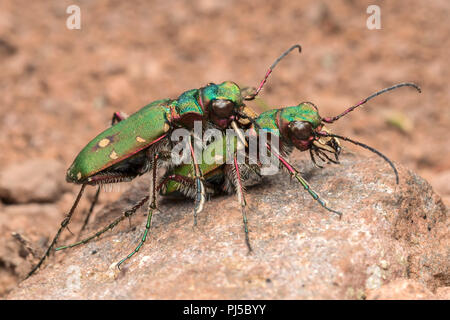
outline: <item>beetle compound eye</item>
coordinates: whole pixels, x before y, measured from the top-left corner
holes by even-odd
[[[303,121],[293,121],[289,123],[289,130],[291,134],[295,139],[300,140],[308,140],[313,134],[313,130],[312,126],[309,122]]]
[[[220,118],[228,118],[232,113],[234,108],[234,104],[232,101],[228,100],[218,99],[219,100],[214,100],[212,103],[212,109],[215,115],[219,117]]]

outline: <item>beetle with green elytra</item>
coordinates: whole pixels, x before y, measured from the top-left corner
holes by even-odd
[[[128,117],[118,111],[113,115],[112,126],[98,135],[86,145],[78,155],[67,172],[66,180],[71,183],[82,184],[81,188],[72,207],[66,216],[44,255],[28,275],[32,275],[41,265],[55,245],[63,229],[67,227],[87,185],[94,186],[129,181],[147,172],[152,168],[162,164],[170,166],[172,161],[170,156],[172,147],[171,134],[176,128],[185,128],[192,131],[195,122],[200,121],[205,129],[211,126],[223,130],[230,127],[236,130],[249,124],[256,115],[244,102],[254,99],[263,87],[268,77],[279,61],[296,48],[301,52],[300,45],[294,45],[282,54],[269,68],[258,88],[247,94],[248,89],[239,87],[236,83],[229,81],[218,84],[211,83],[201,88],[189,90],[183,93],[176,99],[165,99],[154,101]],[[194,226],[197,221],[197,215],[202,209],[205,199],[205,194],[201,172],[196,162],[191,141],[190,144],[192,164],[195,170],[196,194],[194,212]],[[100,189],[99,187],[81,230],[83,230],[98,199]]]
[[[249,130],[250,136],[257,140],[261,138],[263,134],[268,134],[270,141],[277,140],[279,146],[275,148],[267,142],[258,145],[263,151],[274,154],[278,161],[278,165],[286,169],[292,177],[296,179],[309,194],[315,200],[325,209],[336,214],[341,217],[342,213],[330,208],[326,203],[301,175],[300,170],[296,168],[287,160],[287,156],[296,148],[300,151],[308,151],[315,166],[322,167],[316,162],[315,155],[324,162],[339,163],[338,158],[341,151],[340,140],[346,141],[364,148],[376,154],[382,158],[390,165],[394,172],[397,185],[399,181],[397,169],[389,159],[379,151],[365,144],[341,135],[331,133],[325,125],[334,122],[378,95],[402,87],[411,87],[421,92],[420,87],[412,83],[401,83],[376,92],[335,117],[320,117],[318,108],[312,102],[304,102],[294,106],[266,111],[253,120]],[[213,163],[203,162],[200,167],[205,177],[205,182],[207,193],[213,195],[219,192],[236,193],[241,208],[247,247],[251,251],[248,233],[247,216],[245,211],[246,203],[244,195],[245,186],[248,180],[252,184],[261,177],[260,172],[261,162],[257,161],[240,163],[235,152],[232,163],[226,163],[219,161]],[[195,184],[192,178],[192,167],[187,165],[181,165],[167,172],[159,188],[162,195],[171,195],[180,193],[188,197],[193,197]],[[228,156],[226,139],[221,139],[206,147],[203,153],[203,157],[223,158]],[[234,144],[241,143],[236,138]],[[261,156],[261,149],[256,155]],[[232,150],[239,150],[235,146]],[[245,155],[249,155],[248,148]]]
[[[243,142],[233,136],[231,142],[232,146],[230,155],[229,141],[225,138],[217,139],[206,146],[202,153],[202,159],[199,163],[199,167],[205,179],[206,194],[213,195],[220,192],[236,192],[241,211],[244,225],[245,239],[248,249],[252,251],[248,234],[248,225],[244,188],[251,179],[254,183],[261,180],[261,152],[267,152],[275,155],[280,167],[284,167],[319,204],[327,210],[341,216],[340,212],[330,208],[322,198],[315,192],[297,169],[286,158],[295,148],[301,151],[309,151],[313,163],[320,167],[313,156],[319,157],[323,161],[338,163],[338,159],[341,149],[339,139],[355,144],[371,151],[384,159],[393,168],[398,184],[398,174],[394,165],[387,157],[377,150],[362,143],[343,136],[333,134],[326,128],[325,124],[332,123],[373,98],[385,92],[406,86],[416,88],[420,93],[420,89],[417,85],[410,83],[401,83],[377,92],[335,117],[321,117],[316,106],[310,102],[301,103],[295,106],[266,111],[251,121],[245,155],[244,162],[238,162],[238,150],[242,150],[237,145]],[[146,196],[120,217],[104,228],[91,236],[75,243],[57,248],[59,250],[70,248],[89,242],[115,227],[118,223],[129,217],[148,200],[153,204],[150,208],[156,208],[157,190],[164,196],[177,196],[182,195],[195,198],[196,193],[195,168],[189,164],[182,164],[167,171],[158,185],[156,183],[156,168],[153,168],[153,183],[152,194]],[[257,142],[262,137],[261,133],[270,136],[270,144],[264,141],[258,145],[261,150],[257,151],[255,162],[247,161],[253,156],[249,150],[251,144],[250,137],[255,138]],[[153,209],[150,209],[144,234],[137,248],[117,264],[120,265],[135,254],[143,245],[150,229]],[[279,141],[278,146],[273,147],[273,140]],[[231,161],[224,162],[225,158],[231,156]],[[212,159],[216,161],[207,161]]]

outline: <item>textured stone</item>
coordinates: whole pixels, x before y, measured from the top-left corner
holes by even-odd
[[[27,240],[39,254],[43,254],[43,250],[39,250],[41,246],[49,240],[46,237],[38,236],[44,234],[50,235],[57,227],[59,221],[62,217],[61,212],[56,205],[50,204],[34,204],[11,205],[0,207],[0,296],[7,292],[16,286],[19,281],[27,274],[32,266],[32,262],[30,254],[26,247],[13,237],[14,233],[18,234]],[[33,235],[29,239],[28,235]]]
[[[391,297],[381,293],[386,285],[397,279],[412,279],[425,289],[413,296],[408,289],[398,291],[392,297],[409,299],[427,297],[436,290],[449,285],[449,240],[446,208],[427,182],[412,172],[399,166],[400,184],[395,186],[395,179],[389,166],[377,158],[367,158],[345,153],[341,165],[328,165],[323,169],[316,169],[307,161],[295,161],[312,186],[327,200],[329,206],[343,212],[342,220],[320,207],[295,181],[289,181],[286,172],[265,178],[265,182],[247,190],[249,228],[253,252],[249,255],[245,245],[241,214],[235,195],[215,197],[207,203],[199,217],[198,227],[193,228],[193,202],[165,200],[158,202],[160,211],[154,214],[153,226],[146,243],[139,253],[125,263],[121,272],[114,265],[133,250],[140,240],[146,220],[141,210],[132,219],[132,230],[126,222],[89,244],[58,253],[52,257],[37,274],[23,282],[6,297],[10,299],[319,299],[354,299]],[[99,213],[86,234],[90,234],[120,215],[123,210],[145,195],[148,189],[147,183],[141,182],[126,192],[118,202],[110,204]]]
[[[10,203],[52,202],[58,200],[62,193],[66,188],[64,178],[65,169],[61,163],[55,160],[41,159],[34,159],[27,161],[11,165],[7,167],[0,172],[0,199],[5,202]]]
[[[376,290],[370,291],[367,296],[367,299],[386,300],[397,300],[401,299],[406,300],[424,300],[439,299],[446,300],[450,299],[449,290],[448,292],[449,287],[445,287],[439,288],[438,292],[434,294],[427,288],[422,284],[417,281],[409,279],[396,279],[389,283]]]

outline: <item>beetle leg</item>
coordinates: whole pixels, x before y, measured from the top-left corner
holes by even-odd
[[[28,274],[26,278],[30,277],[35,271],[37,271],[42,264],[49,255],[51,251],[55,245],[62,231],[66,228],[69,223],[74,212],[81,198],[83,193],[86,186],[86,184],[83,184],[72,207],[69,212],[61,223],[60,228],[59,228],[50,245],[47,249],[45,253],[41,258],[37,264]]]
[[[192,163],[194,170],[195,180],[196,192],[194,212],[194,226],[197,226],[197,216],[203,209],[204,204],[206,200],[206,195],[204,185],[202,179],[202,174],[199,167],[198,163],[196,159],[194,149],[193,149],[190,137],[189,138],[189,145],[191,153],[192,159]]]
[[[99,185],[97,189],[96,193],[92,202],[89,210],[86,216],[82,226],[78,234],[78,238],[79,238],[86,227],[96,204],[97,204],[101,188],[101,185]]]
[[[237,158],[235,155],[234,160],[234,166],[229,166],[226,168],[231,168],[228,175],[233,184],[235,188],[240,206],[243,219],[245,235],[245,241],[248,248],[249,253],[252,252],[252,248],[250,244],[248,232],[248,221],[245,208],[246,207],[246,203],[244,195],[244,188],[242,182],[241,170],[240,170],[237,162]],[[168,181],[172,180],[184,185],[190,188],[195,188],[195,180],[191,178],[180,175],[174,174],[166,177],[161,183],[158,188],[158,190],[164,186]],[[209,196],[212,193],[208,193]]]
[[[172,174],[165,177],[164,178],[160,183],[157,189],[158,191],[163,187],[171,180],[178,182],[178,183],[189,187],[190,188],[195,188],[195,184],[194,180],[189,177],[184,176],[176,174]]]
[[[234,182],[238,199],[241,209],[243,220],[244,225],[245,239],[249,252],[249,254],[252,250],[249,239],[248,230],[248,222],[246,213],[245,209],[246,205],[246,203],[244,195],[244,189],[242,184],[241,175],[236,155],[234,157],[234,167],[235,173]]]
[[[315,200],[324,208],[327,210],[336,214],[341,218],[342,214],[342,213],[332,209],[328,207],[325,201],[321,199],[321,198],[318,194],[318,193],[313,190],[308,183],[301,175],[299,170],[292,166],[289,162],[276,152],[270,148],[269,144],[265,144],[271,153],[275,154],[276,157],[280,160],[283,165],[289,172],[304,188],[313,198]]]
[[[124,211],[123,215],[114,220],[114,221],[104,228],[92,235],[84,239],[69,245],[59,247],[54,250],[58,251],[77,246],[83,244],[85,244],[94,239],[98,237],[102,234],[109,230],[111,230],[122,221],[126,218],[130,218],[138,209],[144,205],[144,203],[148,201],[149,197],[148,195],[147,195],[138,202],[131,208],[125,211]]]
[[[128,119],[128,115],[123,112],[118,111],[113,114],[111,126],[115,125],[114,124],[126,119],[127,117]]]
[[[156,189],[157,169],[158,166],[157,163],[159,157],[159,153],[155,153],[153,157],[153,174],[151,188],[151,192],[149,192],[152,198],[149,204],[148,211],[147,221],[144,233],[142,237],[140,242],[134,250],[124,258],[117,263],[117,267],[120,271],[120,265],[121,265],[139,251],[141,247],[142,247],[146,240],[151,227],[151,223],[153,211],[157,209],[156,202],[156,195],[157,187]]]

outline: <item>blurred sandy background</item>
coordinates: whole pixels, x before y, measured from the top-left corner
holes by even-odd
[[[92,138],[108,126],[113,112],[121,110],[130,114],[153,100],[169,97],[175,98],[185,90],[200,87],[208,83],[229,80],[246,85],[257,86],[275,57],[295,43],[302,44],[302,54],[293,53],[277,67],[260,95],[271,107],[294,105],[302,101],[311,101],[318,105],[322,116],[336,115],[375,91],[399,82],[412,81],[422,86],[423,94],[403,88],[375,99],[359,110],[342,119],[332,126],[334,132],[362,141],[378,149],[395,161],[413,169],[428,180],[448,205],[450,201],[450,146],[447,134],[450,127],[449,88],[449,25],[450,3],[444,0],[426,1],[279,1],[204,0],[200,1],[39,1],[1,0],[0,8],[0,169],[35,158],[56,159],[67,169],[80,149]],[[53,201],[58,212],[55,221],[33,220],[33,228],[53,231],[59,223],[58,219],[71,204],[75,188],[69,187],[61,199]],[[81,30],[66,29],[66,7],[76,3],[81,9]],[[372,3],[381,7],[381,30],[368,30],[366,9]],[[24,219],[12,226],[3,223],[2,230],[9,232],[18,228],[26,233],[27,223]],[[2,270],[10,263],[0,259],[0,279],[6,279],[12,272]],[[0,286],[10,288],[15,280],[0,280]],[[0,202],[0,211],[12,206]],[[63,170],[59,182],[65,184]]]

